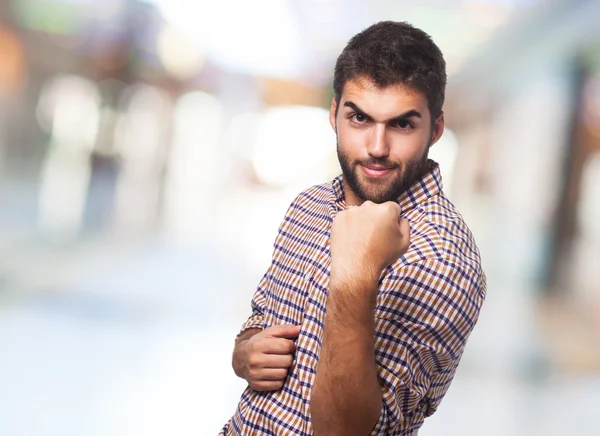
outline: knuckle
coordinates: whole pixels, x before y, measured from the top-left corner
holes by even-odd
[[[256,354],[253,354],[248,357],[248,367],[252,369],[258,368],[259,366],[260,360]]]
[[[286,343],[284,343],[283,351],[287,353],[290,353],[294,351],[295,347],[295,343],[291,340],[287,340]]]
[[[248,353],[251,354],[255,353],[257,349],[257,340],[255,340],[253,341],[248,343]]]

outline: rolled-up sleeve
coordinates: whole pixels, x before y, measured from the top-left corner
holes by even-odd
[[[451,383],[467,339],[476,323],[485,294],[485,277],[481,271],[471,270],[457,262],[444,259],[429,259],[401,267],[384,279],[379,293],[375,325],[375,353],[383,399],[381,414],[371,435],[389,435],[404,434],[408,429],[404,423],[414,422],[415,414],[421,414],[423,418],[432,414],[436,409]]]
[[[269,286],[269,284],[272,266],[271,266],[263,276],[259,283],[251,301],[251,308],[252,312],[248,319],[244,323],[241,327],[238,337],[247,330],[255,328],[262,329],[264,328],[264,314],[266,301],[265,294]]]

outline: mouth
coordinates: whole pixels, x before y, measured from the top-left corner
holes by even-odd
[[[378,166],[370,166],[360,165],[361,168],[363,172],[367,177],[376,178],[381,178],[386,176],[393,171],[393,168],[382,167]]]

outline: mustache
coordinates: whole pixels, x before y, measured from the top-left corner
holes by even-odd
[[[356,161],[357,164],[359,164],[363,166],[372,167],[381,167],[387,169],[392,169],[398,167],[399,165],[391,162],[386,159],[372,158],[369,159]]]

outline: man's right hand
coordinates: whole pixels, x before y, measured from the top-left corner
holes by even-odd
[[[377,281],[382,271],[388,266],[393,263],[407,251],[410,243],[410,226],[408,221],[401,217],[401,208],[397,203],[390,201],[380,204],[367,201],[360,206],[347,209],[338,213],[332,224],[330,240],[331,262],[330,285],[334,287],[341,282],[350,284],[363,280],[367,277],[372,281]]]
[[[236,374],[246,380],[252,389],[259,391],[269,391],[276,390],[282,387],[293,360],[293,354],[296,348],[292,338],[299,336],[300,326],[292,325],[275,325],[259,332],[246,339],[241,340],[234,349],[233,364]]]

